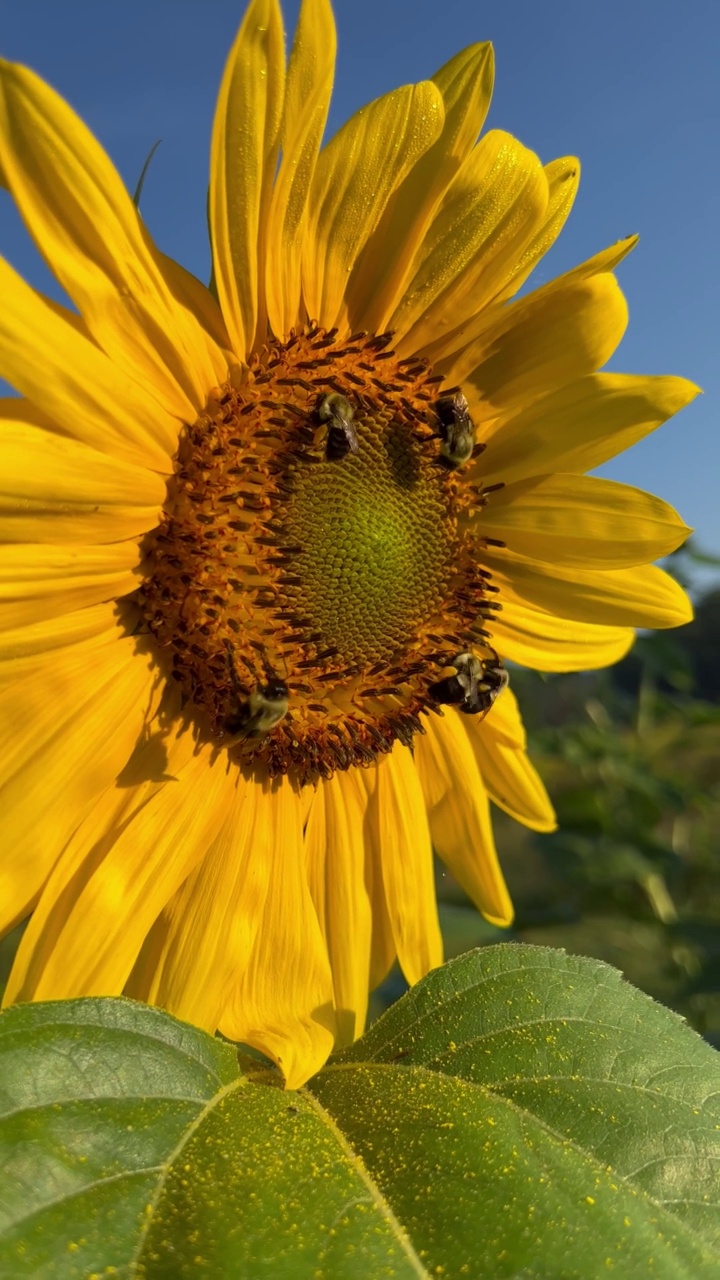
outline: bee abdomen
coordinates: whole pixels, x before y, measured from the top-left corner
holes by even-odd
[[[326,456],[329,461],[338,461],[344,459],[351,450],[351,442],[346,432],[341,428],[331,426],[328,431],[326,446]]]
[[[466,697],[466,689],[457,676],[450,676],[428,685],[428,693],[433,700],[439,703],[449,705],[457,705],[463,702]]]

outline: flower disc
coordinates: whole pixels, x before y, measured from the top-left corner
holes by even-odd
[[[184,433],[165,519],[149,545],[150,572],[141,595],[145,617],[196,715],[197,726],[244,763],[263,762],[273,774],[293,772],[302,783],[372,759],[422,730],[419,713],[436,708],[427,690],[461,649],[489,646],[483,622],[491,610],[487,577],[477,566],[479,540],[469,532],[467,516],[483,499],[441,455],[436,412],[439,381],[420,360],[396,360],[387,336],[358,336],[342,344],[315,327],[263,349],[238,384],[215,389],[201,418]],[[335,402],[346,408],[347,439],[340,419],[324,411]]]

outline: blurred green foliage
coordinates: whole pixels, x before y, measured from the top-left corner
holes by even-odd
[[[694,622],[674,631],[640,636],[630,655],[616,667],[600,672],[548,677],[517,670],[512,677],[528,729],[530,754],[546,783],[557,810],[559,829],[550,835],[534,835],[498,814],[495,823],[497,842],[517,912],[512,937],[601,958],[620,968],[631,982],[684,1015],[694,1027],[720,1048],[720,613],[720,589],[713,588],[700,597]],[[438,872],[447,955],[508,936],[483,924],[448,877]],[[720,564],[689,546],[665,566],[686,584],[696,564]]]

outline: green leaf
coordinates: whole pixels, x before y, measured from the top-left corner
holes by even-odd
[[[302,1091],[287,1094],[273,1071],[246,1058],[240,1066],[235,1049],[152,1009],[122,1000],[90,1000],[12,1008],[0,1020],[0,1206],[0,1277],[161,1278],[346,1277],[516,1277],[590,1280],[607,1274],[698,1280],[720,1275],[720,1058],[680,1020],[623,982],[619,973],[602,964],[535,947],[501,945],[463,956],[428,976],[385,1014],[355,1046],[339,1055]]]
[[[613,1269],[622,1276],[715,1277],[720,1274],[720,1057],[676,1016],[633,989],[610,966],[548,949],[510,945],[491,948],[458,958],[416,986],[319,1080],[319,1096],[331,1112],[342,1111],[344,1130],[383,1188],[391,1185],[393,1207],[419,1249],[449,1274],[600,1276]],[[395,1092],[376,1084],[378,1069],[398,1080],[400,1063],[405,1068],[404,1087]],[[348,1080],[340,1081],[341,1069],[362,1082],[351,1094]]]
[[[335,1127],[310,1094],[285,1093],[278,1076],[248,1059],[244,1064],[251,1074],[240,1074],[235,1049],[158,1011],[126,1000],[92,999],[11,1007],[0,1019],[0,1278],[47,1277],[59,1280],[85,1280],[89,1277],[268,1277],[418,1275],[407,1259],[409,1249],[388,1208]]]

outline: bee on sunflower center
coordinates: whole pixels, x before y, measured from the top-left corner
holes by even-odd
[[[231,644],[226,641],[228,650],[228,664],[232,686],[237,700],[237,710],[225,718],[223,728],[228,737],[227,745],[231,746],[243,739],[262,736],[268,733],[287,715],[289,708],[289,693],[287,684],[268,667],[265,673],[265,682],[256,684],[249,694],[238,677]]]
[[[508,685],[508,673],[496,657],[490,662],[484,661],[470,652],[462,652],[453,657],[451,665],[455,668],[455,674],[430,684],[428,691],[433,700],[441,704],[456,706],[459,711],[468,715],[486,715],[500,693]]]
[[[346,397],[337,392],[323,396],[317,407],[317,413],[321,422],[327,423],[327,435],[325,444],[326,456],[329,461],[340,461],[351,452],[356,454],[359,450],[358,434],[353,421],[355,414],[354,407]]]
[[[440,454],[446,465],[456,469],[468,462],[472,456],[475,444],[475,426],[470,416],[468,402],[461,390],[457,389],[440,397],[433,406],[439,424],[441,439]]]

